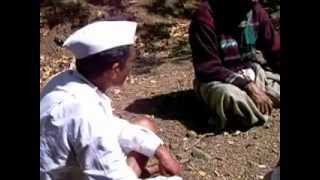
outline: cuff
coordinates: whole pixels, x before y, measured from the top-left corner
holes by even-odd
[[[134,125],[132,124],[126,128],[122,131],[119,137],[119,141],[120,145],[125,152],[128,153],[132,151],[135,151],[144,155],[148,157],[152,157],[156,151],[157,149],[163,142],[155,133],[148,129],[140,126],[138,125]]]
[[[235,74],[233,74],[228,78],[226,80],[227,82],[233,84],[241,89],[245,89],[244,88],[247,84],[251,82],[252,81],[243,78],[239,75]]]

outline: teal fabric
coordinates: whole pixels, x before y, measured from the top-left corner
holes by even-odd
[[[246,18],[245,20],[241,22],[240,26],[241,30],[241,41],[240,45],[241,59],[246,60],[244,59],[248,59],[252,60],[252,58],[255,58],[256,46],[256,42],[257,36],[254,30],[254,26],[252,22],[252,10],[246,14]]]

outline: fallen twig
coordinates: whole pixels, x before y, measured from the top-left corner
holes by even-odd
[[[202,139],[209,136],[213,136],[215,134],[213,133],[206,133],[202,135],[200,135],[200,136],[195,142],[188,147],[185,148],[185,151],[187,151],[194,147],[196,145],[201,142]]]

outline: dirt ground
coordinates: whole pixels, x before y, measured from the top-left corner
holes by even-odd
[[[272,120],[261,126],[245,131],[228,130],[220,134],[214,134],[207,122],[208,114],[204,107],[197,99],[192,89],[192,81],[194,77],[187,31],[191,13],[198,3],[191,0],[174,0],[170,1],[161,0],[124,1],[122,9],[118,10],[117,5],[110,5],[111,0],[104,3],[91,3],[83,9],[78,10],[73,14],[59,11],[54,15],[50,14],[50,7],[41,7],[41,16],[40,41],[41,52],[40,57],[40,89],[50,76],[64,69],[68,68],[73,59],[71,54],[60,47],[67,36],[79,27],[100,17],[108,18],[113,16],[126,14],[139,22],[138,36],[137,43],[138,56],[132,71],[123,87],[111,89],[108,93],[113,99],[113,104],[116,114],[129,119],[133,116],[142,115],[148,115],[154,117],[160,128],[160,135],[173,152],[184,168],[182,175],[185,179],[195,180],[199,179],[234,180],[250,180],[260,179],[278,163],[280,151],[280,110],[274,110]]]

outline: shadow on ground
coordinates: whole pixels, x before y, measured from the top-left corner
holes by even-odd
[[[202,102],[198,100],[193,90],[186,90],[184,91],[174,92],[167,94],[160,95],[149,98],[141,99],[136,100],[131,104],[124,109],[132,113],[153,115],[157,118],[164,120],[177,120],[183,123],[188,129],[193,130],[199,134],[211,132],[218,134],[224,132],[215,130],[212,126],[208,125],[207,121],[210,114],[206,106]],[[236,130],[246,131],[246,129],[241,129],[238,125],[234,124],[230,124],[224,131],[230,132],[234,132]]]
[[[165,94],[144,99],[139,99],[134,102],[128,106],[125,110],[133,113],[140,114],[146,114],[153,115],[157,118],[160,118],[164,120],[178,120],[182,122],[188,129],[194,130],[199,133],[203,133],[210,130],[206,126],[206,120],[208,116],[208,113],[202,105],[197,99],[193,90],[188,90],[184,91],[174,92],[167,94]]]

